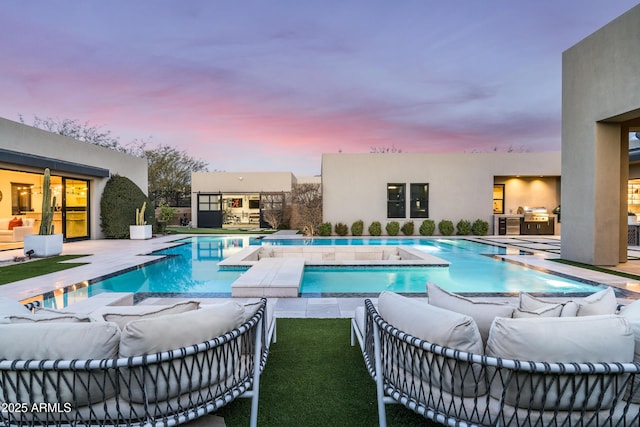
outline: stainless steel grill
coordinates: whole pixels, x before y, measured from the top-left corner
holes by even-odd
[[[549,222],[549,216],[548,211],[544,208],[531,208],[525,210],[524,217],[524,222]]]

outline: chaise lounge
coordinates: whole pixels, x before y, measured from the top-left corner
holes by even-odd
[[[239,397],[251,397],[251,425],[256,426],[260,375],[265,366],[275,325],[267,320],[267,301],[263,299],[256,303],[244,305],[232,302],[201,306],[194,301],[159,307],[155,306],[107,307],[89,315],[40,309],[33,313],[21,309],[21,304],[0,299],[0,394],[0,426],[48,425],[63,426],[170,426],[182,424],[215,411]]]
[[[640,426],[640,301],[627,306],[618,314],[598,314],[594,312],[616,310],[616,304],[611,289],[596,294],[585,302],[547,303],[525,295],[519,307],[471,301],[431,286],[429,290],[429,303],[384,291],[378,298],[378,309],[369,298],[357,311],[352,323],[352,346],[358,340],[368,370],[376,384],[380,426],[386,426],[385,404],[399,403],[430,420],[452,426]],[[464,314],[434,305],[455,304]],[[489,318],[488,334],[484,341],[481,331]]]

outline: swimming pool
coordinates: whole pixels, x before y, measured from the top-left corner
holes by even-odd
[[[181,240],[179,246],[153,253],[166,256],[159,261],[86,284],[75,285],[61,295],[44,295],[44,305],[50,307],[70,304],[78,300],[104,292],[135,292],[138,299],[152,296],[227,297],[231,296],[231,284],[243,273],[244,269],[220,270],[217,265],[220,261],[251,245],[408,245],[451,262],[449,268],[409,267],[306,267],[300,291],[302,297],[372,295],[387,290],[409,294],[424,294],[426,281],[433,282],[450,291],[464,293],[512,294],[517,292],[578,294],[591,293],[599,289],[593,285],[497,260],[493,255],[522,253],[517,250],[460,239],[415,238],[411,239],[369,239],[365,238],[261,240],[251,237],[198,236]]]

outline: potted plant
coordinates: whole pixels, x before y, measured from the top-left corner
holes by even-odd
[[[54,209],[56,202],[56,197],[52,195],[50,185],[50,171],[47,167],[44,172],[41,218],[39,233],[24,236],[24,252],[26,256],[45,257],[56,256],[62,254],[63,240],[63,234],[54,234],[54,225],[52,224]]]
[[[135,225],[130,225],[130,239],[135,240],[139,240],[150,239],[152,236],[152,225],[147,223],[144,217],[146,206],[146,200],[140,209],[136,208],[135,221]]]

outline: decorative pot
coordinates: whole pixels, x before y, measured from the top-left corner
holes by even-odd
[[[29,256],[29,252],[32,251],[31,256],[40,257],[48,257],[60,255],[62,253],[63,245],[63,235],[61,234],[44,235],[34,234],[24,235],[24,252],[26,256]]]
[[[141,240],[150,239],[152,236],[152,225],[148,224],[149,225],[130,225],[130,239],[135,240]]]

